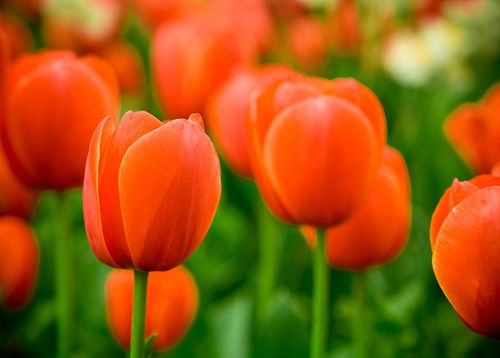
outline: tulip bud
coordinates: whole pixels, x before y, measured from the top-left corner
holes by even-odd
[[[340,223],[347,219],[365,200],[373,184],[380,159],[385,139],[385,117],[375,116],[376,111],[367,111],[365,105],[368,101],[355,101],[350,95],[334,89],[339,85],[334,81],[304,78],[276,82],[266,88],[253,101],[249,124],[252,136],[250,155],[253,173],[260,190],[267,204],[276,215],[287,222],[326,228]],[[362,98],[369,95],[377,98],[366,88],[354,81],[357,85],[353,90]]]
[[[188,119],[176,119],[163,123],[147,112],[127,112],[118,126],[109,118],[101,122],[95,132],[90,145],[83,188],[83,205],[86,229],[90,245],[98,259],[112,267],[133,268],[144,271],[164,271],[179,265],[196,249],[203,239],[212,221],[220,199],[221,189],[219,161],[214,147],[201,125],[201,116],[193,115]]]
[[[107,64],[95,57],[91,56],[79,59],[69,52],[45,51],[40,53],[21,56],[10,67],[4,90],[4,104],[5,114],[1,122],[2,141],[8,161],[14,172],[22,182],[32,188],[61,190],[82,185],[85,161],[91,136],[98,123],[107,115],[116,118],[119,108],[118,87],[113,71]]]
[[[2,305],[10,309],[16,309],[21,308],[26,305],[31,298],[37,278],[39,254],[39,249],[34,235],[27,223],[17,217],[5,216],[0,219],[0,297]]]
[[[181,266],[165,272],[153,272],[149,274],[146,303],[145,338],[157,333],[153,347],[153,351],[164,351],[170,349],[181,340],[188,330],[196,314],[198,303],[198,292],[196,283],[187,269]],[[106,301],[108,316],[108,321],[111,331],[121,346],[128,348],[130,344],[133,296],[134,281],[132,270],[114,270],[109,274],[106,284]]]
[[[482,175],[465,182],[454,181],[451,187],[447,189],[437,206],[432,218],[431,229],[431,245],[433,252],[432,263],[436,278],[445,295],[463,322],[469,327],[480,334],[494,338],[500,338],[500,311],[498,304],[500,297],[500,268],[498,264],[500,257],[500,243],[498,239],[500,231],[500,221],[497,216],[500,211],[500,178],[489,175]]]

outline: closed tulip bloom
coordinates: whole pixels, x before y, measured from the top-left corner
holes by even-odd
[[[149,28],[154,29],[168,21],[174,20],[182,16],[186,15],[191,11],[195,10],[196,11],[199,6],[196,0],[134,0],[133,3],[136,10],[141,19]]]
[[[196,249],[206,234],[214,216],[220,197],[221,189],[219,161],[214,146],[204,131],[200,115],[192,115],[187,119],[176,119],[163,123],[147,112],[127,112],[118,126],[109,118],[100,123],[95,132],[90,145],[83,188],[83,203],[85,222],[89,243],[97,258],[108,265],[124,268],[133,268],[144,271],[164,271],[179,265]]]
[[[249,123],[252,137],[250,155],[254,177],[267,204],[276,215],[287,222],[325,228],[343,222],[360,206],[367,196],[375,178],[385,140],[385,117],[376,97],[367,88],[353,80],[330,81],[304,78],[276,82],[264,89],[253,101]],[[365,96],[371,96],[380,107],[376,110],[365,106]],[[345,91],[344,81],[353,81],[353,90]],[[372,115],[380,110],[383,115]]]
[[[409,177],[403,157],[393,148],[385,147],[382,163],[379,168],[377,180],[366,202],[348,220],[341,224],[328,229],[326,233],[327,245],[327,259],[332,266],[352,270],[363,270],[373,266],[382,264],[392,259],[399,253],[406,243],[409,231],[410,217],[410,200]]]
[[[500,296],[500,268],[498,264],[500,249],[500,244],[498,240],[500,229],[500,222],[497,217],[500,210],[500,178],[488,174],[479,176],[469,181],[460,182],[456,179],[452,185],[444,194],[437,206],[432,218],[431,229],[431,245],[433,252],[432,264],[439,285],[457,313],[467,326],[480,334],[495,338],[500,338],[500,310],[498,303]]]
[[[152,67],[158,93],[159,101],[165,112],[174,117],[184,117],[193,112],[204,112],[205,106],[209,96],[227,79],[237,64],[253,62],[257,53],[256,44],[249,45],[240,41],[240,36],[233,27],[228,26],[228,22],[213,16],[194,16],[186,19],[166,23],[157,29],[153,37],[152,50]]]
[[[314,18],[310,16],[305,16],[300,18],[295,19],[290,22],[287,31],[287,39],[291,51],[296,61],[301,65],[308,68],[314,68],[323,64],[326,59],[326,56],[328,48],[328,41],[326,27],[322,20]]]
[[[447,120],[444,127],[447,137],[470,167],[478,173],[489,173],[496,162],[500,161],[500,147],[497,145],[500,140],[500,84],[493,87],[479,103],[469,104],[463,104],[452,113]]]
[[[264,87],[279,79],[293,76],[293,72],[286,67],[271,65],[259,67],[243,67],[233,74],[212,97],[209,103],[207,112],[209,127],[223,156],[233,170],[244,176],[251,176],[251,165],[248,152],[249,138],[247,126],[247,121],[250,111],[250,104],[253,97]]]
[[[69,52],[45,51],[40,53],[22,56],[10,66],[4,93],[4,117],[1,122],[2,143],[8,160],[14,172],[21,181],[32,188],[61,190],[82,185],[85,161],[91,136],[98,123],[106,116],[116,117],[119,109],[118,86],[112,69],[107,64],[96,57],[90,56],[79,59]]]
[[[0,294],[1,304],[5,307],[11,309],[19,309],[26,305],[32,296],[37,277],[38,270],[39,252],[38,244],[34,235],[27,223],[21,219],[10,216],[5,216],[0,218]]]
[[[196,314],[198,303],[198,291],[196,283],[187,269],[181,266],[165,272],[154,272],[149,274],[146,303],[145,337],[149,337],[153,332],[157,334],[153,347],[153,351],[164,351],[170,349],[180,341],[188,330]],[[109,274],[106,284],[106,301],[109,325],[114,336],[121,345],[127,349],[130,345],[133,293],[134,283],[132,270],[114,270]]]

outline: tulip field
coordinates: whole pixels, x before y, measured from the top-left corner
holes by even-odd
[[[500,18],[500,1],[493,0],[0,0],[0,357],[173,357],[237,358],[492,357],[500,356]]]

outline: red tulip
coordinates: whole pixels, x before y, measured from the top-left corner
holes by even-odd
[[[238,173],[245,176],[251,176],[251,165],[248,150],[249,142],[247,126],[247,119],[249,115],[251,99],[263,88],[276,80],[292,76],[293,72],[285,67],[269,65],[259,68],[255,67],[243,67],[225,82],[210,100],[207,109],[209,127],[224,157],[231,167]]]
[[[7,308],[14,309],[21,308],[26,305],[31,298],[37,278],[39,254],[38,244],[34,235],[27,223],[18,218],[9,216],[0,217],[0,296],[2,300],[2,305]]]
[[[146,301],[145,338],[153,334],[157,334],[153,347],[153,351],[164,351],[170,349],[181,340],[189,328],[196,314],[198,303],[198,292],[196,283],[187,269],[181,266],[165,272],[152,272],[149,276]],[[114,336],[123,347],[128,348],[130,344],[132,311],[134,281],[132,270],[114,270],[109,274],[106,284],[106,300],[109,325]]]
[[[326,231],[327,244],[327,258],[331,265],[342,268],[356,270],[361,270],[387,262],[399,253],[405,244],[408,236],[410,217],[410,200],[409,177],[403,157],[394,148],[386,147],[384,151],[383,161],[379,168],[377,181],[367,201],[345,222]]]
[[[363,42],[363,37],[361,24],[358,18],[358,12],[355,1],[351,0],[342,0],[330,9],[329,16],[330,30],[332,44],[338,51],[343,52],[360,48]]]
[[[203,112],[209,96],[228,78],[235,66],[244,63],[253,62],[257,54],[256,42],[249,43],[240,41],[242,37],[228,21],[214,16],[201,15],[163,24],[154,34],[152,48],[152,68],[158,90],[159,100],[166,112],[175,117],[187,116],[190,112]]]
[[[33,188],[44,188],[60,190],[81,185],[83,178],[85,160],[91,136],[99,121],[106,116],[115,117],[119,109],[118,87],[113,71],[107,64],[95,57],[91,56],[79,59],[69,52],[46,51],[41,53],[22,56],[11,66],[4,91],[4,102],[5,116],[1,122],[2,140],[7,158],[15,174],[27,185]]]
[[[469,181],[460,182],[455,180],[452,185],[445,193],[437,206],[432,218],[431,229],[431,246],[433,250],[433,268],[438,282],[447,298],[466,325],[480,334],[500,339],[500,310],[498,303],[500,296],[500,270],[499,261],[500,243],[498,239],[500,231],[500,220],[498,220],[500,209],[500,178],[489,175],[481,175]]]
[[[83,188],[83,202],[85,223],[90,245],[98,259],[111,266],[149,271],[164,271],[179,265],[196,249],[204,237],[213,219],[220,197],[221,189],[219,161],[214,146],[203,130],[201,116],[192,114],[188,119],[177,119],[163,123],[147,112],[127,112],[118,126],[109,117],[97,127],[90,145]]]
[[[354,80],[346,79],[332,81],[305,79],[279,81],[269,86],[254,99],[250,124],[252,138],[250,154],[252,162],[252,170],[262,195],[270,208],[280,218],[291,223],[312,225],[318,227],[328,227],[338,224],[346,219],[362,204],[372,186],[385,140],[385,118],[379,102],[371,91]]]
[[[500,140],[499,110],[500,112],[500,85],[495,85],[479,103],[475,104],[464,104],[457,109],[450,115],[445,124],[445,132],[451,143],[455,146],[459,153],[470,166],[478,173],[485,173],[490,172],[494,164],[500,160],[500,146],[497,145]]]

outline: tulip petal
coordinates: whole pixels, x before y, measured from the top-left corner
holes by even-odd
[[[118,178],[120,165],[125,154],[129,147],[140,138],[153,130],[161,127],[161,123],[157,118],[146,112],[127,112],[123,117],[120,124],[110,139],[106,150],[106,154],[101,163],[102,172],[100,176],[99,192],[102,220],[102,228],[107,247],[111,256],[119,267],[127,268],[132,265],[132,261],[125,237],[125,233],[123,225],[120,205],[119,182]]]
[[[353,270],[362,270],[389,261],[401,251],[407,240],[410,220],[409,176],[402,156],[392,148],[387,147],[384,151],[384,160],[379,169],[377,181],[367,201],[345,222],[327,230],[327,256],[329,263],[336,267]]]
[[[98,259],[104,263],[111,266],[117,266],[109,253],[104,239],[102,227],[100,202],[99,193],[99,168],[103,151],[113,134],[116,128],[111,118],[107,118],[98,125],[90,143],[84,180],[82,197],[86,231],[90,246]]]
[[[430,231],[431,249],[433,249],[437,237],[442,224],[452,209],[467,197],[479,189],[495,185],[500,187],[500,178],[488,174],[480,175],[468,181],[459,182],[456,178],[453,182],[451,187],[446,190],[439,202],[433,214],[430,227]]]
[[[281,112],[271,125],[264,142],[264,163],[272,184],[281,201],[295,222],[320,227],[327,227],[340,223],[349,217],[365,200],[374,181],[381,154],[378,150],[373,129],[367,118],[356,108],[347,101],[331,96],[317,96],[300,102]]]
[[[219,161],[212,143],[197,123],[189,120],[178,119],[169,122],[142,137],[130,147],[123,158],[119,174],[119,186],[122,216],[128,245],[136,269],[148,271],[167,270],[180,264],[195,250],[205,235],[211,223],[220,198],[221,187]]]
[[[468,325],[479,333],[496,338],[500,337],[500,308],[498,304],[500,297],[500,266],[498,265],[500,248],[500,218],[498,214],[500,210],[500,187],[492,186],[478,190],[455,206],[443,223],[434,247],[433,260],[433,266],[436,277],[444,293],[457,312]]]
[[[249,129],[251,136],[251,144],[249,147],[249,155],[251,162],[253,175],[258,185],[259,190],[266,203],[270,208],[273,213],[283,220],[289,222],[293,222],[293,219],[287,211],[276,194],[264,166],[263,155],[263,146],[265,137],[269,127],[278,113],[291,104],[299,101],[319,94],[318,90],[310,84],[297,81],[281,80],[274,83],[266,88],[253,100],[250,110],[250,116],[248,122]]]

